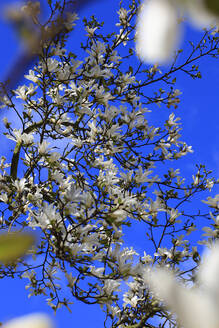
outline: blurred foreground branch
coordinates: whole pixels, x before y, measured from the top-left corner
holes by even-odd
[[[40,9],[40,2],[36,1],[28,1],[25,5],[18,7],[10,7],[7,12],[8,19],[10,20],[18,31],[24,44],[22,52],[20,53],[1,84],[2,89],[1,92],[3,95],[15,88],[23,77],[26,71],[33,63],[39,55],[44,43],[49,41],[52,42],[55,38],[59,38],[61,34],[69,32],[73,26],[68,23],[75,14],[77,12],[83,8],[87,4],[92,2],[94,0],[71,0],[67,1],[65,0],[57,2],[52,8],[52,0],[47,0],[51,10],[50,18],[49,16],[46,23],[41,23],[39,19]]]

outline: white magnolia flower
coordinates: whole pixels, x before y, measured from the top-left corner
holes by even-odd
[[[124,300],[123,306],[129,305],[130,303],[131,307],[136,307],[139,299],[138,298],[136,295],[132,297],[129,297],[131,296],[127,293],[126,292],[123,296],[123,302]]]
[[[102,290],[108,295],[110,295],[114,292],[116,291],[120,291],[119,286],[120,288],[121,283],[118,281],[111,279],[107,279],[104,281],[104,285]]]
[[[16,98],[19,98],[25,101],[26,100],[28,95],[32,96],[37,88],[37,86],[33,87],[35,86],[31,83],[29,86],[29,87],[25,85],[21,86],[20,86],[15,90],[13,90],[16,95]]]
[[[90,266],[90,271],[94,276],[101,277],[102,276],[105,269],[104,268],[104,267],[97,268],[94,266]]]
[[[35,74],[36,73],[32,70],[29,70],[29,74],[28,75],[24,75],[25,78],[35,83],[37,83],[39,79],[38,78]]]
[[[44,155],[48,154],[49,150],[50,150],[49,145],[51,143],[45,140],[41,143],[39,143],[38,148],[38,150],[39,154]]]
[[[216,194],[214,198],[210,197],[209,198],[208,196],[206,201],[202,200],[202,202],[208,205],[213,208],[218,209],[219,209],[219,194]]]
[[[27,99],[26,92],[26,87],[24,84],[23,86],[19,86],[15,91],[14,89],[14,93],[17,95],[16,98],[21,98],[19,99],[25,100]]]
[[[182,214],[180,213],[179,213],[178,209],[172,208],[171,208],[170,212],[169,210],[170,219],[169,219],[171,223],[174,222],[175,222],[175,220]]]
[[[17,130],[19,129],[13,129],[13,136],[12,136],[8,134],[7,133],[7,138],[12,140],[16,142],[17,143],[22,143],[22,141],[24,145],[28,145],[33,143],[34,138],[32,134],[23,133],[21,129]]]
[[[143,61],[154,62],[164,62],[168,60],[175,47],[178,36],[177,10],[176,6],[169,1],[163,0],[147,0],[143,5],[139,13],[137,27],[136,42],[136,46],[137,52],[139,56]]]
[[[137,25],[136,42],[136,47],[139,57],[144,61],[152,63],[164,63],[170,59],[173,52],[176,49],[179,38],[179,27],[180,15],[184,14],[188,15],[192,22],[196,27],[203,28],[214,26],[219,26],[219,18],[217,15],[217,5],[212,5],[212,1],[206,0],[191,0],[187,1],[171,0],[145,0],[139,12]]]
[[[24,192],[23,191],[25,187],[26,181],[26,180],[27,179],[23,178],[19,180],[18,179],[14,182],[14,186],[16,187],[18,193]]]
[[[206,186],[209,190],[210,192],[211,190],[212,189],[214,185],[214,181],[210,179],[207,179],[206,184]]]
[[[45,66],[45,70],[48,70],[50,72],[54,72],[58,71],[59,66],[59,62],[56,59],[52,58],[48,58],[47,60],[47,64]]]
[[[213,246],[210,254],[205,255],[197,276],[199,287],[187,288],[177,283],[173,274],[169,270],[162,268],[150,272],[146,272],[144,275],[145,282],[149,285],[151,289],[157,296],[159,298],[163,300],[172,312],[176,313],[181,325],[185,328],[212,328],[219,327],[219,314],[218,310],[219,302],[219,285],[218,281],[219,277],[219,242]]]
[[[49,317],[43,314],[37,313],[29,315],[28,315],[13,319],[8,322],[4,325],[3,324],[3,328],[52,328],[53,326],[51,321]]]

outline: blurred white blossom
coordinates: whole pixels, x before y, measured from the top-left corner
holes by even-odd
[[[35,314],[28,315],[13,319],[8,322],[4,325],[3,324],[3,328],[52,328],[53,326],[51,321],[48,316],[39,313],[35,313]]]
[[[180,23],[182,15],[189,16],[190,20],[196,27],[203,28],[217,26],[219,23],[219,17],[215,14],[214,10],[208,0],[175,1],[169,0],[144,0],[140,9],[138,17],[136,39],[136,46],[137,52],[141,60],[151,63],[165,63],[170,59],[176,49],[178,41],[180,37]]]
[[[212,248],[209,254],[205,254],[203,262],[201,265],[197,275],[198,287],[187,288],[176,281],[172,272],[164,268],[160,268],[152,271],[147,271],[144,275],[144,279],[145,281],[158,298],[164,301],[171,311],[177,314],[180,324],[185,328],[214,328],[219,326],[219,315],[218,311],[219,299],[219,286],[218,282],[219,272],[219,242],[212,247]]]
[[[143,61],[154,62],[163,62],[167,60],[170,56],[173,51],[178,37],[178,33],[177,12],[176,6],[169,1],[161,0],[150,0],[144,2],[138,16],[137,35],[137,41],[136,45],[138,54]]]

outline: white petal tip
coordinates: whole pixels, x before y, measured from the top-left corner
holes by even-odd
[[[9,321],[4,325],[3,324],[3,328],[53,328],[53,325],[51,320],[47,315],[39,313],[35,313],[37,314],[32,314],[28,315],[13,319]]]

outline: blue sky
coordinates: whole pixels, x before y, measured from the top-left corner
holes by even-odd
[[[214,171],[216,178],[219,174],[219,149],[218,144],[219,124],[218,115],[219,93],[219,64],[217,59],[206,58],[200,62],[200,66],[203,78],[199,80],[193,80],[182,73],[178,74],[176,87],[182,92],[180,107],[176,111],[176,115],[182,118],[183,133],[183,138],[188,144],[193,146],[194,153],[187,156],[180,162],[179,160],[176,164],[186,176],[193,175],[196,163],[203,163],[210,169]],[[28,291],[25,291],[25,281],[14,279],[5,279],[0,281],[1,294],[2,296],[0,321],[4,321],[10,318],[38,311],[49,312],[52,316],[53,314],[41,297],[35,297],[27,298]],[[85,327],[94,328],[103,327],[103,320],[104,316],[98,306],[87,306],[73,300],[75,304],[71,307],[72,311],[71,315],[66,309],[58,311],[54,319],[58,328],[65,327]],[[19,48],[17,39],[13,29],[1,19],[0,24],[1,46],[1,54],[0,79],[4,77],[8,69],[15,59]],[[86,6],[80,14],[80,16],[87,16],[96,15],[102,22],[103,20],[108,31],[112,31],[116,21],[115,12],[118,8],[119,0],[97,0]],[[137,226],[132,228],[132,232],[128,235],[127,243],[131,246],[137,247],[139,250],[143,250],[144,241],[140,230]],[[201,33],[190,26],[186,25],[182,47],[189,40],[200,37]],[[68,44],[68,49],[73,48],[75,52],[80,43],[81,33],[77,28],[77,32],[73,32]],[[154,121],[161,119],[167,116],[167,112],[163,107],[162,109],[156,108],[151,116]],[[5,3],[14,2],[10,0],[1,0],[0,13]],[[7,150],[9,144],[3,143],[1,149]],[[218,194],[218,189],[215,188],[214,192]],[[140,239],[140,245],[135,241]]]

